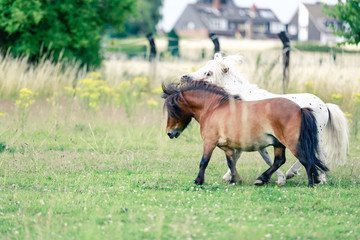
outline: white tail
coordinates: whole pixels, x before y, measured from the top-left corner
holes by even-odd
[[[327,163],[334,167],[345,164],[349,146],[349,133],[348,122],[345,115],[338,105],[327,103],[326,105],[329,111],[329,120],[326,126],[324,133],[324,139],[326,143],[326,151],[328,155],[327,158],[328,159]]]

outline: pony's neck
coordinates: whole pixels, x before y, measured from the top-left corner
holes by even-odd
[[[186,102],[184,103],[188,106],[188,110],[192,113],[195,120],[199,122],[199,124],[206,114],[218,105],[218,103],[216,103],[215,99],[210,97],[209,98],[204,96],[205,95],[199,95],[199,93],[194,91],[185,91],[187,92],[183,92],[183,96]]]
[[[231,71],[229,71],[224,78],[220,80],[217,84],[223,87],[228,92],[233,95],[238,95],[244,100],[250,101],[253,100],[258,100],[267,98],[271,97],[275,97],[275,94],[274,94],[263,89],[260,89],[257,85],[247,82],[242,76]]]

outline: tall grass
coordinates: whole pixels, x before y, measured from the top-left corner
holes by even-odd
[[[360,54],[337,53],[336,61],[330,53],[302,52],[295,49],[291,52],[290,61],[290,79],[288,92],[310,92],[316,94],[325,102],[333,102],[340,105],[354,121],[358,121],[360,117],[353,115],[357,113],[354,98],[356,94],[360,92],[360,72],[357,65],[360,61]],[[20,88],[27,88],[42,97],[51,97],[56,93],[61,95],[66,87],[75,87],[78,82],[90,74],[76,62],[55,62],[43,58],[36,64],[31,64],[26,56],[16,58],[8,54],[0,55],[0,99],[14,99],[18,96]],[[158,87],[162,81],[175,81],[184,73],[189,72],[202,66],[210,59],[212,49],[209,40],[197,41],[185,41],[180,43],[181,53],[186,58],[157,61],[154,65],[143,59],[127,60],[109,59],[103,62],[103,66],[98,70],[109,87],[117,87],[121,82],[132,80],[137,77],[147,77],[150,81],[150,89]],[[239,46],[239,40],[221,42],[225,54],[242,54],[245,61],[239,65],[239,70],[248,81],[275,93],[282,93],[282,62],[280,45],[276,42],[254,41],[241,41]],[[201,60],[190,60],[199,58],[194,56],[201,54],[202,48],[211,53],[206,55],[209,59]],[[160,40],[159,46],[160,50],[166,42]],[[337,96],[335,100],[333,96]]]
[[[44,97],[53,95],[57,91],[65,86],[72,86],[77,80],[87,76],[86,68],[81,68],[79,63],[75,61],[70,62],[60,61],[55,62],[50,59],[45,58],[45,56],[36,64],[30,63],[28,56],[15,57],[8,53],[4,55],[0,54],[0,98],[15,98],[21,88],[27,88]]]

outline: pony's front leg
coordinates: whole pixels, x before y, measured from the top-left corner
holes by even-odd
[[[199,167],[200,168],[197,177],[194,182],[196,184],[202,185],[204,182],[204,176],[206,168],[209,162],[213,151],[215,147],[215,144],[205,144],[204,142],[204,147],[203,154]]]
[[[241,184],[242,182],[242,180],[236,169],[236,164],[235,155],[236,155],[234,150],[230,150],[225,152],[226,157],[228,166],[230,170],[231,174],[230,184],[232,185],[237,184]],[[239,152],[240,154],[241,156],[241,152]]]
[[[266,163],[271,167],[273,165],[273,161],[267,150],[265,148],[263,149],[258,151]],[[278,170],[275,172],[278,177],[277,185],[281,186],[286,184],[286,179],[284,173],[280,170]],[[254,184],[257,185],[257,179]]]
[[[223,182],[227,182],[231,180],[231,171],[229,168],[228,170],[225,174],[222,179],[223,179]],[[242,152],[238,150],[234,150],[234,156],[235,166],[236,168],[236,164],[242,153]]]

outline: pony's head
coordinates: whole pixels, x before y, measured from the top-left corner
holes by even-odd
[[[187,81],[179,83],[170,83],[166,85],[163,82],[162,87],[163,91],[162,96],[165,100],[164,107],[167,109],[168,115],[166,131],[168,136],[171,138],[177,138],[188,125],[193,117],[196,117],[194,109],[204,108],[208,110],[210,108],[206,108],[203,106],[208,106],[217,107],[230,101],[230,99],[236,99],[241,100],[240,97],[229,95],[223,88],[205,81]]]
[[[216,53],[213,60],[208,61],[205,66],[201,67],[198,71],[182,75],[181,78],[182,81],[197,81],[202,80],[207,81],[214,84],[222,86],[225,78],[234,78],[236,77],[233,71],[235,64],[242,61],[242,56],[236,55],[226,57],[222,57],[221,53]],[[242,80],[240,79],[237,76],[237,80]]]
[[[188,125],[190,122],[193,116],[191,112],[187,110],[187,103],[183,96],[180,88],[179,83],[170,83],[166,85],[162,84],[163,93],[161,97],[165,99],[164,108],[167,108],[168,115],[166,131],[168,136],[172,139],[173,137],[177,138]]]

